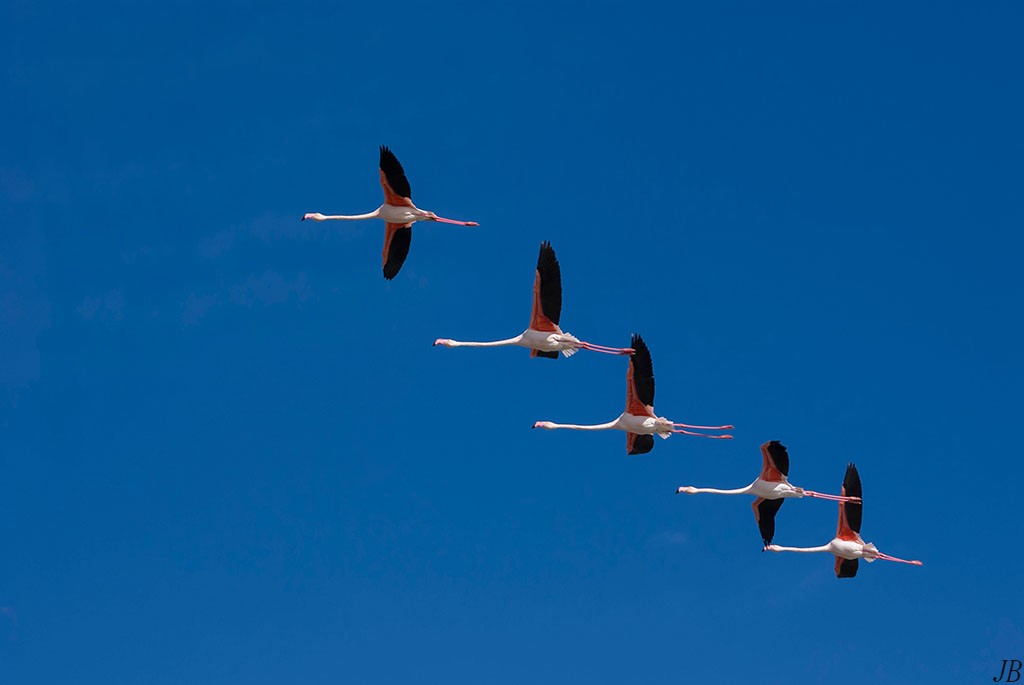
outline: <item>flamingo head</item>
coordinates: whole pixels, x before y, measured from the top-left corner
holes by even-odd
[[[434,341],[433,346],[437,346],[439,345],[449,347],[453,347],[453,340],[449,339],[438,338]]]
[[[677,489],[676,494],[680,494],[684,493],[689,494],[696,494],[697,490],[694,486],[682,486]]]
[[[324,220],[324,215],[320,213],[305,213],[302,219],[303,221],[309,219],[317,221],[321,221]]]
[[[532,428],[537,429],[535,428],[553,429],[555,425],[551,422],[547,421],[536,421],[532,427]]]

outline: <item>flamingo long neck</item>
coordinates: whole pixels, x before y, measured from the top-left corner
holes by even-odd
[[[361,220],[377,218],[380,214],[380,208],[372,212],[358,215],[324,215],[322,220]]]
[[[700,493],[704,493],[726,495],[741,495],[750,493],[753,486],[749,485],[743,488],[733,489],[699,488],[694,488],[694,494]]]
[[[796,547],[774,546],[773,551],[786,552],[811,553],[831,552],[829,545],[822,545],[824,546],[810,547]]]
[[[453,347],[458,347],[462,346],[469,347],[490,347],[516,345],[520,343],[522,339],[522,334],[513,338],[495,341],[485,342],[464,342],[453,340],[449,341],[448,346]]]
[[[618,427],[618,419],[607,423],[590,425],[566,424],[551,424],[551,428],[560,429],[589,430],[591,431],[598,430],[614,429]]]

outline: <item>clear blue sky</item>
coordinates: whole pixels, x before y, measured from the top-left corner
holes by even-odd
[[[544,3],[237,3],[61,5],[0,1],[0,589],[0,683],[618,683],[737,682],[984,682],[1024,651],[1020,531],[1021,289],[1024,88],[1020,5],[798,3],[781,10],[743,2],[702,9],[630,2],[571,9]],[[623,409],[625,360],[583,353],[570,360],[531,360],[525,350],[433,350],[433,338],[496,339],[526,327],[538,243],[550,239],[564,270],[563,328],[600,344],[622,345],[642,331],[653,352],[659,413],[690,423],[735,423],[732,443],[674,437],[644,457],[626,458],[623,435],[530,431],[532,421],[606,422]],[[790,447],[793,483],[834,493],[850,460],[858,462],[865,489],[864,535],[890,554],[925,560],[922,569],[878,562],[840,583],[827,556],[763,555],[748,498],[674,496],[677,485],[742,487],[758,473],[760,443],[774,438]],[[378,205],[377,145],[391,145],[405,166],[418,204],[446,216],[481,221],[479,229],[417,224],[408,263],[391,284],[380,277],[381,223],[300,224],[302,212],[365,213]],[[778,544],[823,545],[836,529],[833,503],[794,500],[779,512]]]

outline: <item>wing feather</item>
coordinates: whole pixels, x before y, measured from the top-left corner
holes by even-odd
[[[775,517],[784,502],[782,498],[771,500],[758,497],[754,502],[752,506],[754,513],[764,544],[767,545],[771,544],[775,531]]]
[[[541,331],[550,332],[561,332],[558,327],[562,303],[562,289],[560,269],[555,253],[549,242],[545,241],[541,243],[538,259],[534,284],[534,292],[530,328]]]
[[[637,434],[627,432],[627,453],[630,455],[635,455],[647,453],[653,449],[655,442],[653,436],[648,434]]]
[[[785,446],[778,441],[772,440],[761,445],[761,450],[763,462],[762,470],[760,475],[760,479],[771,482],[782,482],[788,476],[789,466],[789,459],[788,452]]]
[[[383,262],[383,272],[385,279],[390,280],[397,275],[408,255],[411,243],[411,223],[405,224],[398,224],[386,223],[386,232],[382,258]]]
[[[630,358],[627,374],[627,412],[639,416],[647,415],[654,416],[654,410],[655,382],[651,357],[648,347],[639,334],[633,334],[631,341],[631,347],[636,351]]]
[[[855,540],[859,539],[862,520],[862,514],[863,504],[854,502],[839,502],[839,517],[836,537],[842,539]],[[854,463],[849,463],[845,475],[841,495],[851,497],[862,497],[862,487],[858,471]]]
[[[858,559],[847,559],[837,556],[836,555],[835,570],[837,578],[851,578],[856,576],[859,564],[858,563]]]
[[[380,146],[380,179],[385,195],[385,203],[394,206],[412,206],[410,185],[401,164],[387,146]]]

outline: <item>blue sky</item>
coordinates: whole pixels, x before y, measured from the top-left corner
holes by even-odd
[[[0,167],[0,683],[479,683],[787,681],[970,682],[998,675],[1002,660],[1024,655],[1018,512],[1021,363],[1022,11],[1015,3],[882,5],[721,3],[713,9],[637,3],[591,5],[426,3],[92,5],[86,8],[7,0],[0,5],[0,81],[4,98]],[[434,350],[433,338],[507,338],[526,327],[537,245],[550,239],[563,266],[563,328],[598,343],[623,346],[639,330],[653,351],[659,413],[687,423],[735,423],[731,443],[674,437],[644,457],[626,458],[623,435],[529,431],[532,421],[606,422],[623,410],[625,360],[582,353],[570,360],[530,360],[525,350]],[[835,493],[848,461],[857,462],[865,487],[864,535],[889,554],[924,560],[922,569],[878,562],[840,583],[827,556],[763,555],[747,498],[673,496],[677,485],[742,487],[758,473],[760,443],[774,438],[790,447],[793,483]],[[377,145],[390,145],[406,168],[419,206],[482,226],[416,225],[410,259],[393,283],[380,278],[381,223],[300,224],[302,212],[365,213],[378,205]],[[776,543],[823,545],[835,531],[834,504],[794,500],[779,513]]]

